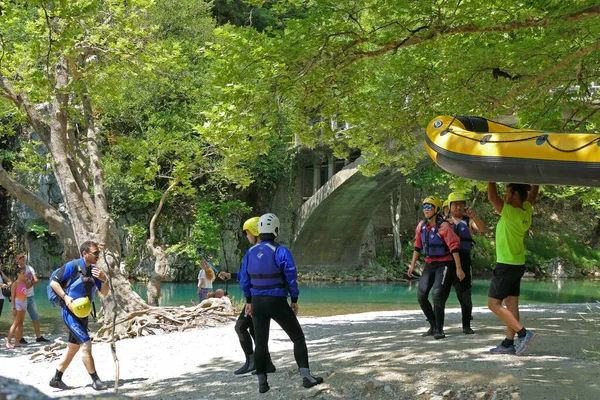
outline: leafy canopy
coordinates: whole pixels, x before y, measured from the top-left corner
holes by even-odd
[[[493,119],[499,114],[516,114],[523,125],[547,130],[595,129],[599,118],[593,105],[598,95],[593,86],[598,76],[600,8],[595,1],[520,1],[501,0],[493,2],[456,0],[425,2],[394,0],[353,0],[349,1],[315,0],[303,2],[289,0],[272,8],[289,16],[282,27],[260,32],[251,27],[239,28],[227,26],[217,30],[218,39],[206,49],[205,55],[214,61],[214,107],[206,112],[204,127],[225,140],[245,141],[250,137],[262,141],[268,134],[281,133],[281,122],[307,147],[325,143],[339,153],[358,147],[370,162],[364,172],[374,173],[382,166],[394,165],[403,168],[412,169],[424,152],[416,145],[415,132],[437,114],[481,115]],[[571,119],[565,124],[564,107],[572,111]]]

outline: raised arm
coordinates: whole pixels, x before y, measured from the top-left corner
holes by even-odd
[[[470,225],[469,227],[471,231],[471,233],[476,232],[483,233],[486,229],[485,223],[478,217],[476,215],[473,209],[472,208],[468,208],[466,213],[467,215],[470,219]]]
[[[537,197],[539,190],[539,185],[532,185],[531,188],[531,190],[528,195],[527,199],[528,203],[529,201],[532,205],[537,198]]]
[[[504,201],[499,196],[497,192],[497,187],[495,182],[488,182],[488,189],[487,191],[488,199],[498,213],[501,213],[504,206]]]
[[[7,277],[3,271],[0,271],[0,273],[2,276],[3,280],[5,284],[9,285],[11,284],[11,280]]]

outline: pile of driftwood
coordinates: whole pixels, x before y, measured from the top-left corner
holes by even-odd
[[[34,353],[29,356],[29,360],[40,361],[41,359],[49,361],[53,360],[59,357],[62,354],[58,351],[64,349],[68,346],[61,338],[57,338],[54,342],[41,348],[41,349]]]
[[[194,328],[211,327],[224,324],[236,319],[237,315],[230,303],[222,299],[212,298],[203,301],[199,304],[188,307],[151,307],[145,310],[133,312],[123,316],[119,315],[116,320],[115,329],[115,340],[180,331]],[[101,342],[110,342],[113,326],[109,323],[105,323],[97,333],[94,341]]]

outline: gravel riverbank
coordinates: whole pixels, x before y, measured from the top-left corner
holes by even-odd
[[[463,335],[460,328],[460,309],[447,309],[446,339],[437,341],[419,336],[427,327],[421,311],[376,312],[317,318],[300,318],[307,340],[313,373],[325,377],[325,383],[310,389],[302,389],[293,358],[292,344],[277,324],[272,325],[269,345],[277,372],[269,375],[270,391],[262,396],[258,392],[255,376],[236,376],[231,373],[243,363],[243,356],[232,323],[223,326],[164,335],[117,341],[117,351],[120,361],[120,394],[146,399],[284,399],[307,398],[330,399],[366,398],[377,399],[596,399],[600,398],[599,357],[591,357],[583,351],[600,347],[600,305],[571,304],[567,305],[536,305],[522,307],[521,318],[527,328],[535,331],[539,335],[525,356],[490,355],[488,349],[498,344],[504,337],[504,329],[500,321],[486,308],[475,308],[473,325],[476,335]],[[20,350],[0,350],[0,375],[20,380],[53,397],[75,394],[92,394],[91,382],[78,355],[62,379],[75,389],[60,393],[47,385],[56,367],[56,361],[30,361],[28,356],[38,348],[34,345]],[[100,377],[113,386],[115,369],[108,344],[100,343],[92,347]]]

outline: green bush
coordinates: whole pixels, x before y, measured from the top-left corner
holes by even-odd
[[[398,260],[395,255],[394,249],[387,246],[380,245],[376,248],[376,252],[377,256],[375,260],[375,264],[382,266],[386,270],[388,274],[395,275],[402,275],[406,272],[406,268],[404,264],[403,260]],[[403,254],[406,254],[406,250],[403,249]],[[411,249],[411,255],[412,253],[412,247]]]
[[[482,236],[477,236],[473,238],[477,243],[472,252],[472,263],[473,269],[476,274],[486,274],[492,271],[495,267],[496,260],[494,240],[493,238],[489,238]]]

